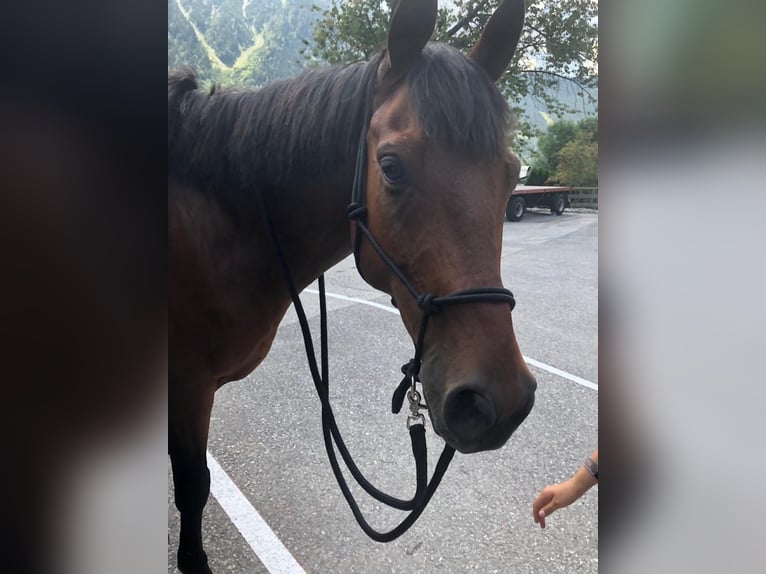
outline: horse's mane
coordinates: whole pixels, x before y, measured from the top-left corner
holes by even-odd
[[[367,104],[379,64],[383,56],[381,52],[367,62],[308,70],[292,78],[276,81],[258,90],[214,87],[208,93],[200,92],[193,72],[187,68],[168,75],[168,170],[174,177],[202,184],[211,189],[247,189],[255,185],[273,187],[304,181],[315,181],[353,159],[366,116]],[[442,44],[430,43],[408,74],[410,100],[426,135],[468,153],[496,157],[505,153],[509,113],[508,106],[497,88],[480,67],[457,50]]]

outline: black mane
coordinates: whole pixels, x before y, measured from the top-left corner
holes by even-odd
[[[168,170],[174,177],[202,184],[211,189],[248,189],[257,184],[272,187],[318,179],[353,159],[366,116],[367,104],[382,54],[378,54],[369,62],[306,71],[293,78],[276,81],[259,90],[214,87],[209,93],[199,92],[195,76],[189,69],[170,74],[168,80]],[[443,142],[465,153],[495,157],[505,154],[509,112],[508,107],[498,89],[480,67],[457,50],[442,44],[430,43],[408,74],[410,100],[427,137]]]

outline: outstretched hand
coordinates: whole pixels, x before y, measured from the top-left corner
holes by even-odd
[[[592,487],[598,483],[598,448],[593,453],[571,478],[565,481],[545,487],[534,501],[532,510],[534,522],[540,524],[540,528],[545,528],[545,518],[550,515],[556,510],[568,506],[585,494]]]
[[[556,510],[570,505],[582,495],[581,490],[572,478],[564,482],[547,486],[543,489],[533,503],[533,517],[535,522],[539,523],[541,528],[545,528],[545,518],[551,514]]]

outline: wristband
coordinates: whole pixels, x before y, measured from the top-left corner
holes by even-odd
[[[588,471],[591,474],[598,480],[598,464],[590,457],[588,457],[583,464],[583,465]]]

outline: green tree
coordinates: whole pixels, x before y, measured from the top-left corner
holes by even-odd
[[[560,184],[575,187],[598,186],[598,143],[591,140],[585,132],[580,132],[575,139],[566,144],[558,153],[558,165],[554,177]]]
[[[568,143],[575,139],[578,133],[578,126],[572,120],[561,120],[550,125],[545,133],[538,140],[538,153],[539,161],[535,163],[537,167],[545,171],[549,174],[554,174],[558,166],[558,154]]]
[[[546,183],[555,183],[572,186],[597,186],[598,144],[598,126],[596,117],[582,119],[577,123],[567,120],[563,120],[552,124],[547,131],[538,141],[538,160],[534,168],[539,172],[547,174]]]
[[[525,185],[535,186],[544,185],[548,181],[550,177],[550,173],[542,167],[537,167],[537,166],[530,169],[526,178]]]
[[[558,101],[555,94],[564,83],[574,86],[584,100],[595,101],[592,91],[597,85],[598,40],[597,35],[597,3],[592,0],[527,0],[525,26],[517,50],[506,74],[501,78],[499,86],[518,114],[517,132],[523,140],[538,135],[538,130],[522,117],[518,105],[529,95],[540,101],[555,115],[576,111]],[[353,1],[331,0],[330,6],[322,11],[314,30],[314,46],[303,51],[306,58],[314,62],[343,63],[367,59],[385,44],[390,12],[399,0],[357,0]],[[447,43],[465,51],[474,45],[500,0],[456,0],[450,4],[439,9],[434,39]]]

